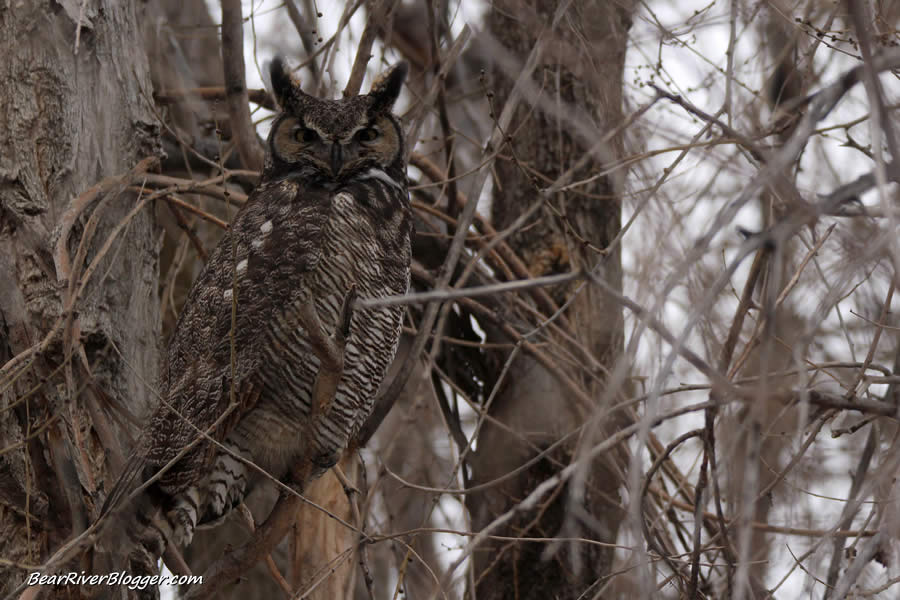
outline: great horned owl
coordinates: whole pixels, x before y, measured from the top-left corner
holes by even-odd
[[[115,504],[130,491],[168,467],[137,504],[156,513],[139,519],[155,533],[157,543],[189,544],[196,525],[219,520],[240,503],[261,474],[234,456],[244,457],[277,479],[285,477],[298,461],[310,461],[308,472],[313,478],[333,465],[370,413],[376,393],[399,344],[402,308],[354,309],[345,348],[343,371],[328,411],[311,415],[311,395],[320,362],[297,315],[304,305],[314,307],[325,333],[338,327],[343,303],[351,291],[366,299],[407,293],[409,283],[412,223],[408,197],[403,133],[398,119],[391,112],[407,72],[406,63],[397,64],[376,81],[368,94],[337,100],[320,100],[304,93],[278,58],[269,66],[272,88],[281,111],[272,123],[261,180],[235,218],[191,290],[171,340],[161,381],[162,403],[152,417],[107,504]],[[201,431],[223,446],[211,443]]]

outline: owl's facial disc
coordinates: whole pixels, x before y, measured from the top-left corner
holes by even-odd
[[[272,90],[282,111],[275,123],[269,138],[269,155],[272,159],[269,176],[300,174],[304,177],[344,182],[370,172],[373,168],[380,171],[392,170],[396,173],[405,169],[403,135],[399,121],[391,112],[400,93],[409,66],[403,61],[390,68],[374,81],[369,93],[335,100],[318,99],[305,93],[281,58],[276,57],[269,68]]]
[[[272,139],[272,151],[280,161],[290,164],[311,166],[322,175],[336,182],[348,179],[373,167],[383,169],[397,160],[401,153],[402,141],[399,125],[386,115],[378,115],[370,119],[361,114],[355,123],[344,114],[339,118],[325,118],[331,115],[326,114],[315,117],[298,118],[292,115],[285,115],[276,123]]]

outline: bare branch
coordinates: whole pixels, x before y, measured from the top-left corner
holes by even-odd
[[[244,163],[248,168],[259,171],[263,166],[263,152],[258,141],[249,112],[249,95],[246,87],[245,66],[243,54],[243,23],[240,0],[222,0],[222,55],[227,105],[231,124],[238,150]]]

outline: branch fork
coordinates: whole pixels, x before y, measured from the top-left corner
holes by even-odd
[[[305,330],[310,340],[313,352],[319,360],[319,370],[316,376],[311,404],[311,420],[320,415],[327,414],[334,399],[343,371],[345,349],[353,314],[353,306],[357,296],[355,285],[350,287],[343,300],[338,322],[334,332],[327,337],[313,302],[308,296],[299,304],[296,318]]]

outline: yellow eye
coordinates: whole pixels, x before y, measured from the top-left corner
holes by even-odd
[[[299,128],[295,131],[294,138],[299,142],[307,143],[312,143],[319,140],[319,136],[315,130],[308,128]]]
[[[371,142],[378,138],[379,134],[378,130],[372,127],[368,127],[360,130],[355,134],[357,141],[362,142]]]

